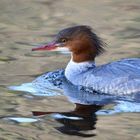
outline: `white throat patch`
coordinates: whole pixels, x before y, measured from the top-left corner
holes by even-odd
[[[53,51],[61,52],[59,53],[66,54],[71,54],[71,53],[68,48],[64,47],[58,47]]]

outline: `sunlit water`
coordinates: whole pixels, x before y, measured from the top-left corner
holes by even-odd
[[[139,0],[131,1],[132,0],[125,1],[121,0],[115,1],[111,0],[95,1],[90,0],[85,2],[84,0],[79,1],[69,0],[56,1],[54,0],[42,0],[38,1],[28,0],[23,1],[15,0],[1,0],[0,3],[0,111],[0,140],[28,140],[32,139],[37,140],[42,140],[77,139],[77,137],[89,139],[104,140],[116,140],[123,139],[127,140],[131,139],[138,140],[140,139],[140,117],[139,113],[140,111],[139,102],[122,101],[118,101],[108,105],[94,113],[91,118],[81,118],[68,113],[61,114],[57,113],[53,114],[49,114],[39,117],[32,116],[32,111],[59,111],[68,112],[73,110],[74,106],[63,94],[63,90],[49,88],[45,90],[41,88],[41,92],[32,86],[32,81],[45,72],[54,70],[65,67],[69,59],[69,55],[65,54],[42,52],[31,52],[31,48],[46,42],[50,41],[57,31],[65,27],[80,24],[87,24],[93,27],[108,45],[107,51],[104,55],[97,58],[97,63],[101,64],[119,59],[119,58],[134,57],[140,57],[139,36],[139,23],[140,19],[139,14],[140,13]]]

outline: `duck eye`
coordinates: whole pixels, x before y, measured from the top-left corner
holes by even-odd
[[[66,38],[62,38],[61,41],[62,42],[64,43],[68,40]]]

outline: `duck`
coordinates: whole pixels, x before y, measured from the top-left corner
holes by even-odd
[[[106,50],[106,44],[102,40],[97,34],[93,32],[93,30],[90,26],[84,25],[76,25],[78,26],[70,27],[66,28],[58,32],[58,33],[52,42],[33,48],[32,51],[58,51],[62,53],[71,53],[71,58],[67,65],[65,69],[57,70],[53,72],[46,73],[38,78],[32,83],[37,83],[40,79],[44,79],[53,82],[54,85],[61,87],[62,82],[67,84],[64,84],[66,91],[67,96],[69,96],[76,105],[76,111],[81,112],[85,111],[86,112],[90,112],[92,104],[87,102],[81,101],[88,97],[88,100],[99,100],[105,98],[110,99],[110,97],[117,98],[139,98],[140,96],[140,58],[127,58],[121,59],[116,61],[101,65],[96,65],[95,60],[96,57],[102,55]],[[35,115],[46,114],[41,112],[34,112]],[[76,100],[77,96],[80,97],[80,101]],[[61,81],[62,77],[66,80]],[[43,82],[39,82],[42,84],[38,86],[42,86]],[[100,108],[102,105],[97,104]],[[73,93],[72,90],[76,90]]]
[[[105,43],[93,32],[91,27],[84,25],[79,25],[81,26],[76,26],[67,28],[60,31],[56,36],[54,40],[46,45],[40,46],[36,48],[33,48],[32,51],[44,50],[48,50],[49,51],[54,50],[62,52],[67,52],[65,51],[71,52],[71,59],[67,66],[66,66],[64,74],[66,78],[67,79],[73,84],[77,86],[81,86],[90,88],[97,92],[106,94],[115,95],[126,95],[135,94],[140,92],[140,58],[127,58],[123,59],[113,62],[102,65],[96,66],[95,63],[95,58],[105,52]]]

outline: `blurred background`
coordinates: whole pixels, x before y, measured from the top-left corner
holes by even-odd
[[[101,64],[127,57],[140,57],[140,47],[139,45],[140,41],[139,37],[140,37],[140,0],[71,0],[0,0],[0,111],[1,116],[11,115],[31,116],[31,110],[67,110],[73,108],[73,105],[66,100],[65,97],[55,97],[51,98],[35,97],[19,92],[14,92],[10,91],[5,87],[12,85],[16,85],[32,81],[36,77],[47,71],[49,71],[65,67],[70,57],[71,56],[63,55],[58,53],[38,52],[31,52],[32,48],[41,44],[48,42],[63,28],[76,25],[90,25],[100,37],[107,43],[106,52],[101,56],[97,58],[97,64]],[[51,126],[60,125],[50,119],[44,123],[32,124],[11,124],[11,122],[0,121],[0,139],[3,140],[24,140],[32,139],[36,140],[63,139],[76,139],[61,135]],[[138,140],[140,136],[138,129],[140,130],[139,115],[134,113],[129,119],[128,114],[123,114],[120,118],[119,114],[113,117],[100,117],[101,121],[97,126],[97,134],[103,133],[95,138],[99,139],[118,139],[123,137],[123,139],[133,139]],[[131,123],[132,119],[136,120],[132,123]],[[120,128],[125,130],[120,132]],[[106,123],[102,120],[106,119]],[[122,124],[126,122],[126,126]],[[117,138],[113,137],[117,134]],[[122,121],[126,118],[127,121]],[[114,122],[116,126],[114,129]],[[104,127],[108,128],[107,131]]]

